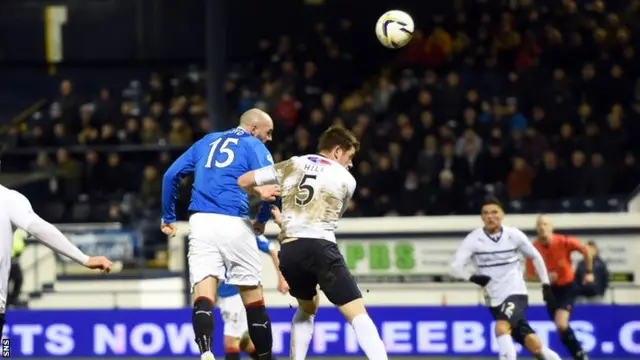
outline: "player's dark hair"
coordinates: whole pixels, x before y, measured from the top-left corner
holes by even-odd
[[[359,151],[360,143],[354,134],[349,130],[339,126],[332,126],[325,131],[320,137],[318,144],[318,151],[320,152],[333,150],[337,145],[341,150],[347,151],[354,147],[356,152]]]
[[[486,206],[490,205],[494,205],[500,208],[500,209],[504,209],[503,205],[502,204],[498,199],[494,198],[490,198],[486,200],[485,201],[482,205],[481,209],[482,209]]]

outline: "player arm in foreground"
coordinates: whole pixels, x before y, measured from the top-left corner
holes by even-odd
[[[453,261],[451,265],[451,273],[455,278],[467,280],[476,284],[482,287],[486,286],[491,279],[489,276],[478,274],[472,274],[465,269],[465,267],[473,255],[474,251],[473,244],[472,245],[473,239],[470,237],[466,237],[455,253]]]
[[[279,268],[278,249],[274,246],[270,242],[264,235],[260,235],[256,237],[258,248],[264,253],[270,255],[272,261],[276,271],[278,275],[278,284],[277,288],[280,293],[284,294],[289,291],[289,286]],[[277,207],[273,206],[271,210],[274,216],[274,222],[280,226],[282,224],[281,220],[281,216],[279,211]]]
[[[517,234],[518,248],[528,259],[530,259],[538,278],[542,284],[543,292],[543,298],[545,302],[553,308],[555,301],[551,292],[549,276],[542,256],[529,240],[523,232],[518,230],[516,233]]]
[[[177,197],[177,192],[182,179],[189,174],[193,173],[195,166],[194,151],[195,143],[177,159],[173,163],[164,174],[162,184],[162,216],[161,231],[168,236],[174,236],[176,232],[176,225],[175,204]]]
[[[9,194],[11,206],[9,213],[12,224],[37,238],[41,242],[55,252],[61,254],[90,269],[99,269],[106,273],[110,272],[112,268],[112,264],[106,257],[100,256],[89,256],[85,254],[76,246],[72,243],[54,226],[38,216],[33,210],[29,200],[23,195],[16,191],[10,191]]]
[[[572,251],[578,251],[584,256],[584,260],[586,273],[583,280],[584,283],[593,283],[595,279],[594,278],[593,270],[594,254],[590,250],[588,245],[582,242],[575,237],[567,236],[566,239],[567,243],[567,247]]]
[[[270,165],[254,170],[248,172],[239,177],[237,183],[245,192],[259,196],[263,201],[275,201],[280,194],[278,187],[281,178],[280,174],[282,169],[289,160],[272,165]]]

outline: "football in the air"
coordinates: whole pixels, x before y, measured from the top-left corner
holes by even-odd
[[[376,34],[378,39],[382,45],[388,48],[400,48],[406,45],[411,40],[414,30],[414,23],[412,17],[405,12],[397,10],[390,10],[383,14],[378,20],[376,24]]]

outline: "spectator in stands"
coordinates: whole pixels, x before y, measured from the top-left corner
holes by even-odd
[[[534,177],[534,170],[529,166],[524,158],[520,156],[518,156],[513,159],[513,168],[507,178],[507,186],[510,199],[519,200],[525,199],[530,196],[532,192],[532,185]]]
[[[57,165],[60,183],[62,189],[61,193],[65,201],[75,201],[82,190],[82,165],[76,160],[70,156],[67,150],[62,148],[57,150],[56,156],[57,160]]]
[[[566,2],[549,12],[540,4],[526,3],[477,7],[450,3],[432,14],[430,29],[416,29],[413,41],[401,51],[401,60],[386,62],[400,52],[385,52],[391,57],[379,56],[356,33],[363,30],[357,19],[341,19],[334,25],[324,19],[294,37],[279,34],[272,38],[255,39],[258,45],[251,66],[232,66],[225,84],[229,117],[251,104],[268,110],[277,122],[273,152],[274,159],[314,151],[316,135],[332,124],[343,124],[359,135],[362,145],[354,172],[362,192],[358,191],[350,208],[366,216],[439,212],[433,208],[458,192],[470,200],[503,191],[507,199],[530,203],[533,207],[566,198],[623,196],[638,186],[640,143],[631,138],[640,131],[640,71],[632,43],[640,31],[632,4]],[[82,85],[95,87],[96,100],[85,104],[94,94],[78,92],[71,77],[62,81],[50,109],[27,122],[26,129],[11,127],[15,147],[33,148],[51,146],[65,148],[76,145],[113,147],[103,154],[71,154],[64,174],[84,174],[82,190],[93,202],[120,201],[125,193],[135,193],[141,205],[142,189],[150,187],[145,170],[149,164],[161,171],[166,167],[159,159],[166,146],[185,147],[213,129],[204,99],[204,74],[191,67],[184,73],[151,73],[147,81],[123,79],[126,89],[108,88],[84,72]],[[457,197],[443,213],[468,213],[476,210]],[[123,153],[119,145],[144,145],[148,154]],[[67,180],[60,174],[60,194],[65,194]],[[46,161],[39,159],[40,169],[47,168]],[[103,182],[95,177],[101,168]],[[216,118],[216,125],[226,122]]]
[[[148,209],[152,209],[158,206],[160,201],[160,195],[162,187],[162,181],[157,169],[151,165],[147,165],[144,170],[144,178],[141,187],[141,199],[144,207]]]
[[[594,282],[586,285],[583,281],[586,271],[586,267],[583,259],[577,266],[575,280],[579,287],[579,294],[578,301],[585,303],[603,303],[605,295],[609,285],[609,271],[606,263],[599,255],[599,250],[596,243],[590,240],[587,244],[594,257],[593,264]]]

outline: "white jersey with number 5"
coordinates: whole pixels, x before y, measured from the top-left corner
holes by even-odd
[[[280,184],[281,191],[283,223],[281,236],[285,238],[316,238],[336,242],[335,231],[337,224],[356,188],[356,181],[349,171],[342,165],[321,155],[307,155],[297,157],[257,170],[255,176],[257,185],[274,184]]]

